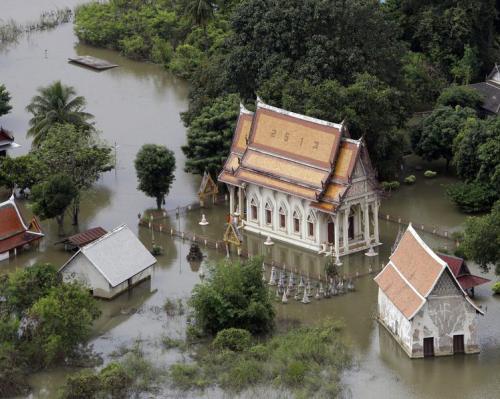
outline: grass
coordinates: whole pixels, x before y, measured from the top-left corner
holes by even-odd
[[[339,323],[327,322],[317,327],[302,327],[273,337],[261,343],[255,343],[250,348],[237,352],[225,349],[213,351],[213,344],[202,347],[194,357],[196,361],[192,364],[180,363],[171,366],[169,374],[173,386],[182,390],[207,388],[209,381],[225,390],[235,393],[260,385],[272,386],[279,390],[288,390],[298,397],[332,398],[338,396],[341,391],[340,373],[351,365],[351,356],[343,337],[342,327]]]
[[[163,308],[168,316],[172,317],[177,316],[181,316],[185,314],[185,307],[183,302],[182,299],[172,300],[174,299],[167,298],[163,306]]]

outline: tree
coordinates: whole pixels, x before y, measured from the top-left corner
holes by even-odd
[[[478,181],[474,181],[467,183],[457,183],[450,186],[446,189],[447,194],[452,200],[463,212],[470,213],[475,213],[489,211],[494,202],[498,199],[498,193],[491,185]]]
[[[29,310],[28,315],[34,322],[26,333],[32,337],[31,346],[38,349],[39,359],[43,365],[47,366],[58,362],[67,357],[75,354],[80,344],[89,338],[93,322],[99,317],[100,313],[97,302],[89,293],[87,288],[77,283],[66,283],[50,289],[48,294],[37,300]]]
[[[229,152],[237,118],[239,113],[239,98],[234,93],[226,96],[215,99],[211,105],[205,107],[202,111],[191,123],[188,129],[187,138],[187,144],[181,148],[187,158],[185,166],[185,171],[202,175],[206,170],[214,176],[220,171]]]
[[[110,147],[106,144],[99,140],[96,133],[84,131],[71,124],[51,126],[44,139],[32,152],[40,164],[45,176],[49,176],[55,172],[65,175],[70,179],[78,193],[73,200],[72,207],[73,225],[78,224],[81,194],[91,187],[100,177],[104,173],[114,168]]]
[[[204,283],[194,287],[190,303],[193,308],[197,325],[205,334],[214,334],[226,328],[235,328],[244,329],[256,334],[266,333],[272,329],[275,315],[271,297],[265,283],[262,279],[261,269],[262,263],[262,258],[253,258],[243,263],[231,263],[225,260],[215,266],[211,267],[209,275]]]
[[[468,45],[465,45],[464,50],[463,57],[455,63],[455,65],[451,68],[451,72],[455,79],[459,81],[462,85],[468,85],[474,77],[479,69],[479,61],[477,57],[477,52]]]
[[[468,259],[472,259],[480,265],[486,268],[490,265],[496,265],[496,272],[500,275],[500,201],[497,201],[493,207],[491,213],[485,216],[468,218],[466,223],[464,239],[460,247]]]
[[[10,104],[11,97],[5,86],[6,85],[0,84],[0,116],[4,115],[8,113],[9,113],[12,108]]]
[[[412,143],[416,154],[427,160],[436,160],[442,158],[446,159],[446,168],[448,169],[449,164],[453,156],[453,142],[465,124],[468,118],[476,118],[474,110],[457,106],[456,108],[446,107],[438,107],[417,126],[412,133]]]
[[[30,189],[42,179],[41,167],[37,159],[31,154],[27,154],[14,158],[8,157],[0,157],[0,186],[4,185],[10,189],[19,188],[22,194],[25,190]]]
[[[135,161],[135,167],[139,184],[138,189],[142,191],[147,195],[156,199],[157,208],[160,209],[165,200],[165,196],[169,193],[172,183],[175,179],[174,172],[176,167],[175,160],[175,154],[164,146],[152,144],[147,144],[142,146],[137,155]]]
[[[478,91],[466,86],[450,86],[442,91],[436,102],[437,106],[449,106],[454,108],[458,106],[465,108],[466,107],[479,111],[480,108],[483,102],[483,97]]]
[[[43,219],[48,219],[55,218],[59,226],[59,234],[63,235],[64,216],[67,209],[75,199],[79,193],[70,177],[63,175],[52,175],[48,180],[38,184],[33,187],[31,199],[32,199],[34,213]]]
[[[205,40],[205,50],[209,49],[208,48],[208,41],[206,27],[209,21],[213,18],[214,6],[211,0],[186,0],[185,11],[186,13],[195,24],[202,27],[203,29]]]
[[[93,129],[93,125],[90,121],[94,116],[84,111],[86,101],[84,97],[76,95],[76,91],[73,87],[63,85],[59,80],[50,85],[38,89],[39,94],[33,97],[30,104],[25,109],[33,115],[29,122],[30,126],[27,135],[33,138],[33,146],[38,147],[44,139],[51,128],[57,124],[71,124],[78,128],[81,134],[86,134]]]

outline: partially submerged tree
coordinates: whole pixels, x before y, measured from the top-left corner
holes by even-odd
[[[175,162],[175,154],[164,146],[152,144],[147,144],[142,146],[137,155],[135,161],[135,165],[137,176],[139,182],[138,189],[142,191],[147,195],[156,199],[157,210],[161,208],[175,178],[174,173],[176,167]]]
[[[80,130],[80,134],[85,134],[89,132],[93,129],[93,125],[90,121],[94,116],[84,111],[86,101],[83,96],[77,96],[74,87],[63,85],[60,81],[56,81],[48,86],[39,88],[37,95],[33,97],[30,103],[25,109],[33,115],[29,122],[30,126],[27,135],[33,138],[33,144],[35,147],[40,145],[51,128],[58,124],[72,124]]]
[[[5,86],[6,85],[0,84],[0,116],[4,115],[8,113],[9,113],[12,108],[10,104],[11,97]]]

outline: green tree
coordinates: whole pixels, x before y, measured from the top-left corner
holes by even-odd
[[[498,199],[498,193],[491,185],[476,181],[466,183],[457,183],[450,186],[446,189],[447,194],[456,205],[464,212],[469,213],[473,213],[489,211],[494,202]]]
[[[68,207],[72,204],[78,194],[78,192],[72,180],[67,175],[52,175],[48,180],[34,186],[31,195],[34,213],[43,219],[48,219],[55,218],[59,226],[59,234],[63,235],[64,216]]]
[[[197,326],[206,334],[214,334],[226,328],[237,328],[247,330],[255,334],[266,333],[272,329],[275,315],[271,297],[265,283],[262,279],[261,265],[263,260],[259,258],[253,258],[243,263],[231,263],[225,260],[210,268],[209,275],[204,283],[195,286],[189,303],[193,308]]]
[[[59,80],[50,85],[38,89],[38,95],[34,96],[29,104],[25,109],[33,115],[29,122],[30,126],[27,135],[33,138],[33,144],[35,147],[40,145],[45,138],[50,129],[57,124],[71,124],[78,128],[81,134],[86,134],[93,129],[93,125],[90,121],[94,116],[84,111],[86,101],[83,96],[77,96],[74,87],[63,85]]]
[[[438,107],[417,126],[412,133],[412,142],[415,152],[426,160],[436,160],[442,158],[446,159],[446,168],[448,169],[449,164],[453,156],[453,142],[465,124],[468,118],[476,118],[474,110],[457,106],[456,108],[446,107]]]
[[[0,186],[4,185],[12,190],[16,186],[23,193],[25,190],[30,189],[42,179],[42,175],[40,165],[37,159],[31,154],[27,154],[13,158],[9,157],[0,157]]]
[[[54,125],[46,134],[44,139],[32,153],[37,159],[45,176],[51,175],[55,171],[68,177],[76,188],[77,194],[72,204],[73,225],[78,224],[81,196],[84,191],[89,189],[100,177],[103,173],[113,169],[113,160],[110,147],[98,139],[96,132],[83,131],[70,123],[64,125]]]
[[[500,201],[497,201],[493,207],[491,213],[484,216],[468,218],[466,223],[464,239],[460,247],[466,256],[468,258],[473,260],[485,268],[491,265],[496,266],[496,272],[500,275]]]
[[[12,108],[10,104],[11,97],[5,86],[6,85],[0,84],[0,116],[4,115],[8,113],[9,113]]]
[[[455,79],[459,81],[462,85],[468,85],[474,77],[478,70],[479,62],[477,56],[476,51],[467,44],[464,49],[463,57],[455,63],[455,65],[451,68],[451,72]]]
[[[466,107],[471,108],[478,112],[483,102],[483,97],[478,91],[466,86],[450,86],[442,91],[436,102],[437,105],[441,106],[445,106],[456,107],[457,105],[464,108]]]
[[[185,12],[193,22],[197,25],[202,27],[203,29],[205,41],[205,50],[209,49],[208,48],[207,24],[213,17],[214,9],[214,5],[212,1],[208,0],[186,0],[185,8]]]
[[[165,196],[169,193],[172,184],[175,178],[174,173],[176,167],[175,160],[175,154],[164,146],[152,144],[147,144],[142,146],[137,155],[135,161],[135,167],[139,184],[138,189],[142,191],[147,195],[156,199],[157,208],[160,209],[165,200]]]
[[[185,166],[185,171],[197,174],[203,174],[205,170],[215,176],[221,169],[229,151],[239,111],[239,98],[234,93],[217,99],[210,106],[206,106],[201,112],[191,123],[188,129],[187,138],[187,144],[181,148],[187,158]]]
[[[33,337],[29,345],[33,348],[37,348],[37,358],[46,366],[56,363],[76,353],[80,344],[86,341],[90,336],[92,324],[100,316],[100,311],[97,305],[97,301],[90,295],[87,288],[77,283],[66,283],[49,289],[48,294],[37,300],[29,310],[28,315],[35,322],[26,333]]]

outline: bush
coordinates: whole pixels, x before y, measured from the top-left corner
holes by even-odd
[[[243,263],[231,263],[227,261],[223,261],[216,265],[210,267],[210,273],[203,284],[199,284],[194,287],[190,303],[193,309],[197,327],[206,334],[215,334],[220,331],[231,327],[244,329],[254,334],[265,333],[272,329],[275,316],[272,299],[266,285],[262,280],[262,258],[253,258]]]
[[[499,295],[500,295],[500,281],[498,282],[497,282],[492,286],[492,290],[494,294]]]
[[[126,397],[126,393],[128,389],[132,383],[133,379],[131,377],[120,363],[112,362],[100,371],[99,376],[101,391],[110,395],[117,398]]]
[[[411,176],[407,176],[404,180],[404,183],[408,185],[411,185],[415,183],[416,181],[416,176],[414,175],[409,175]]]
[[[151,254],[154,256],[159,256],[163,254],[163,247],[157,244],[153,244],[151,251]]]
[[[100,384],[99,377],[91,370],[84,370],[80,372],[68,377],[60,395],[61,399],[95,399],[100,389]]]
[[[171,72],[180,77],[185,78],[189,78],[197,70],[204,60],[204,55],[202,51],[195,47],[188,44],[183,44],[178,47],[174,53],[172,58],[168,66]]]
[[[498,196],[496,190],[489,185],[482,183],[475,182],[473,183],[459,183],[449,186],[447,190],[447,194],[456,205],[465,213],[472,213],[489,211]]]
[[[189,364],[175,364],[170,367],[169,372],[170,377],[174,386],[180,389],[186,390],[195,387],[201,388],[205,386],[206,382],[200,379],[200,370],[197,365]]]
[[[391,191],[399,189],[400,185],[401,184],[397,181],[383,181],[381,184],[382,187],[384,191]]]
[[[252,339],[251,334],[247,330],[235,328],[228,328],[218,332],[216,337],[213,342],[214,347],[220,350],[224,349],[239,352],[248,349],[251,345]]]
[[[434,178],[437,174],[437,172],[431,170],[427,170],[424,172],[424,176],[427,178]]]

